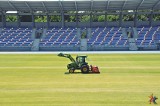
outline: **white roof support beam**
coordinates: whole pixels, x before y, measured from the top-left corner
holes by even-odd
[[[3,10],[0,6],[0,10],[2,13]]]
[[[60,0],[59,0],[58,4],[59,2],[59,7],[62,13],[63,9],[63,6]]]
[[[91,0],[91,5],[90,10],[93,11],[93,0]]]
[[[160,2],[160,0],[159,0],[153,5],[152,10],[153,10],[157,7]]]
[[[2,15],[6,14],[6,10],[5,12],[0,6],[0,11]]]
[[[136,9],[137,11],[139,9],[142,4],[143,4],[144,0],[141,0],[141,1],[138,5]]]
[[[78,10],[77,1],[75,0],[74,4],[75,2],[75,8],[77,12]]]
[[[43,1],[41,2],[45,11],[48,12],[48,11]]]
[[[25,4],[29,9],[30,11],[34,11],[32,9],[26,1]]]
[[[127,0],[125,0],[122,6],[121,10],[123,10],[126,5]]]
[[[110,0],[106,0],[106,9],[108,12],[110,1]]]
[[[9,1],[8,0],[8,4],[15,10],[18,11],[16,7]]]

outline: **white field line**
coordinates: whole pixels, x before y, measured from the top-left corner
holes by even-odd
[[[63,53],[76,54],[160,54],[160,51],[54,51],[56,52],[51,51],[47,52],[43,52],[39,51],[40,52],[0,52],[0,54],[57,54],[61,52]]]
[[[47,67],[46,65],[46,67],[38,66],[25,66],[11,67],[5,66],[7,67],[3,66],[1,67],[0,68],[1,69],[63,69],[67,67],[57,67],[51,66]],[[158,66],[154,67],[140,66],[136,67],[98,67],[101,69],[160,69],[160,66],[156,67]]]

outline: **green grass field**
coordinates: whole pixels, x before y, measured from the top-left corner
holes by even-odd
[[[2,55],[1,53],[0,58],[0,106],[151,106],[148,102],[149,98],[147,97],[152,93],[158,97],[157,103],[160,104],[160,54],[123,54],[89,55],[88,63],[90,64],[99,66],[101,74],[63,74],[67,71],[65,66],[70,63],[69,59],[64,58],[53,55],[24,54],[22,55]]]

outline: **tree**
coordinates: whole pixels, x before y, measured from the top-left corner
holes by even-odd
[[[70,16],[70,22],[76,22],[76,16]]]
[[[142,15],[144,14],[140,15],[138,15],[138,20],[141,21],[148,21],[149,17],[150,16],[146,14]]]
[[[119,15],[107,15],[107,21],[118,21],[119,19]]]
[[[134,19],[134,15],[123,15],[123,19],[121,20],[126,21],[133,21]]]
[[[76,16],[74,15],[75,16],[71,15],[66,15],[64,16],[65,22],[76,22]]]
[[[80,22],[89,22],[90,20],[90,15],[82,15],[81,18]]]
[[[105,20],[105,15],[102,15],[98,16],[98,22],[104,22]]]
[[[43,15],[39,16],[35,16],[35,22],[47,22],[47,16],[41,16]]]
[[[153,20],[156,21],[160,21],[160,15],[158,14],[154,14],[153,16]]]
[[[17,16],[10,15],[6,15],[6,22],[17,22]]]
[[[98,16],[97,15],[93,15],[92,20],[94,22],[98,22]]]
[[[60,15],[53,15],[55,16],[50,16],[50,22],[60,22],[61,20],[61,19]]]

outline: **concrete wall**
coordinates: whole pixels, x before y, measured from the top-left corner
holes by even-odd
[[[32,27],[32,22],[21,22],[21,25],[19,26],[24,27]]]
[[[18,23],[16,22],[6,22],[6,26],[9,27],[17,27],[18,25]]]
[[[152,24],[154,26],[160,26],[160,21],[153,21]]]
[[[48,27],[46,22],[36,22],[35,25],[36,28],[47,28]]]
[[[66,22],[65,25],[65,27],[76,27],[76,22]]]
[[[137,21],[137,26],[149,26],[149,21]]]
[[[104,22],[92,22],[91,26],[92,24],[92,27],[97,27],[101,26],[102,27],[106,27],[108,25]]]
[[[31,51],[31,47],[0,47],[0,51]]]
[[[62,23],[60,22],[50,22],[50,27],[61,27],[62,25]]]
[[[80,51],[80,47],[74,47],[70,46],[72,47],[62,46],[59,46],[55,47],[40,47],[39,50],[42,51]]]
[[[116,22],[109,22],[105,23],[108,24],[106,26],[110,27],[114,27],[119,26],[119,22],[118,21]]]
[[[122,27],[133,27],[134,26],[134,22],[132,21],[125,21],[123,22],[122,23]]]

